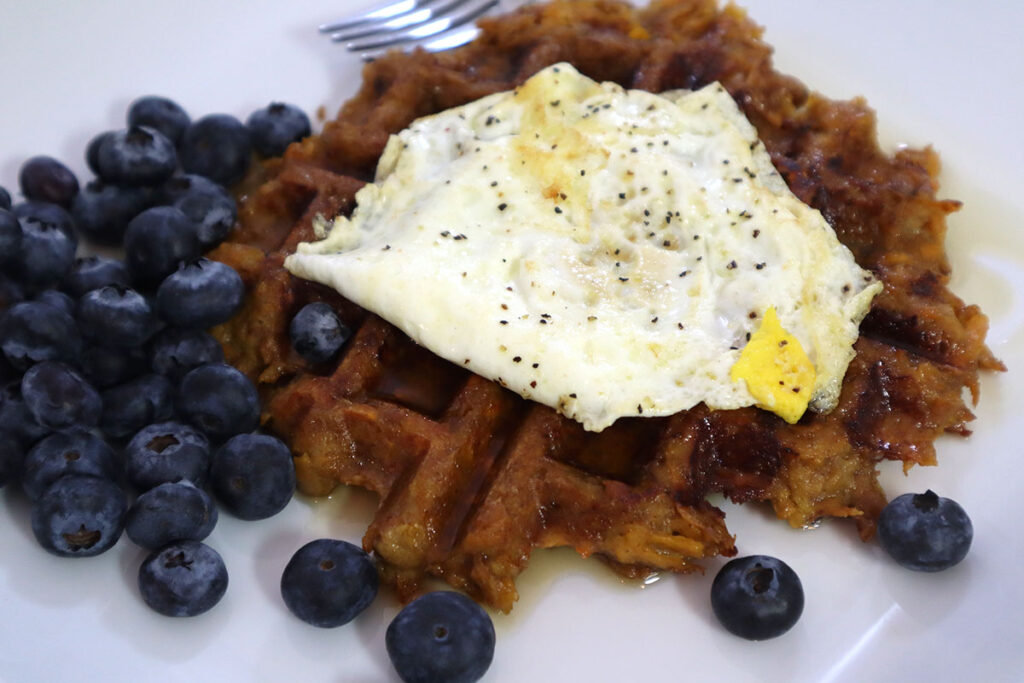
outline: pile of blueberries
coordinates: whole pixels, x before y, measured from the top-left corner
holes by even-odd
[[[266,519],[285,507],[295,491],[295,474],[290,451],[281,440],[257,432],[261,407],[256,389],[244,374],[224,362],[223,350],[207,329],[231,319],[242,304],[245,287],[236,270],[201,255],[221,242],[235,225],[238,207],[227,188],[245,176],[253,156],[273,157],[312,132],[307,115],[292,105],[274,103],[253,113],[245,123],[223,113],[192,120],[182,107],[165,97],[148,96],[131,103],[125,129],[97,134],[86,150],[86,162],[96,177],[81,187],[74,173],[57,159],[40,155],[24,162],[18,178],[24,200],[13,204],[9,191],[0,188],[0,486],[17,483],[32,503],[31,526],[40,546],[59,556],[89,557],[111,548],[123,534],[150,552],[138,571],[139,592],[150,608],[170,616],[193,616],[211,609],[226,592],[229,577],[221,556],[204,542],[218,520],[218,503],[242,520]],[[409,604],[388,630],[388,649],[404,680],[478,680],[493,657],[494,631],[488,614],[462,594],[439,591]],[[281,578],[284,603],[302,620],[324,628],[348,623],[375,598],[378,574],[366,552],[341,540],[319,539],[298,550]],[[313,364],[335,357],[351,334],[329,305],[314,302],[297,313],[289,326],[293,347]],[[80,237],[94,245],[123,248],[124,260],[95,255],[76,258]]]

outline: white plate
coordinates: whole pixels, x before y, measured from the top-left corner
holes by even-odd
[[[794,630],[773,642],[749,643],[729,636],[715,623],[707,602],[716,562],[705,577],[668,577],[645,588],[619,583],[599,562],[577,560],[570,551],[538,553],[518,584],[523,597],[511,616],[495,616],[499,644],[488,681],[581,680],[873,681],[891,679],[1008,681],[1024,679],[1024,591],[1018,564],[1024,553],[1018,521],[1024,517],[1018,419],[1024,393],[1016,379],[1024,362],[1024,185],[1021,68],[1024,64],[1024,4],[919,0],[823,3],[811,0],[746,0],[752,16],[765,26],[781,68],[834,98],[864,95],[878,113],[884,143],[934,144],[944,159],[942,196],[965,200],[965,208],[949,220],[955,292],[982,306],[992,319],[989,344],[1011,369],[1006,375],[985,378],[974,436],[939,440],[940,467],[903,475],[890,466],[883,473],[890,494],[929,487],[961,501],[973,517],[977,538],[966,562],[942,575],[915,575],[895,567],[874,544],[861,544],[849,523],[829,523],[814,531],[793,531],[758,508],[728,508],[728,521],[741,553],[765,552],[782,557],[798,571],[806,589],[807,609]],[[299,622],[286,611],[277,594],[280,570],[300,543],[326,534],[359,540],[374,501],[366,494],[340,493],[328,504],[294,500],[282,515],[264,523],[244,524],[226,516],[208,541],[226,557],[232,580],[227,595],[214,611],[189,621],[161,618],[142,604],[134,585],[141,552],[125,540],[103,557],[61,561],[37,548],[28,529],[26,505],[19,496],[0,493],[0,680],[363,681],[394,680],[383,646],[384,630],[398,607],[385,596],[349,627],[322,631]],[[37,1],[5,4],[0,34],[0,184],[13,190],[20,161],[42,152],[64,159],[84,178],[83,146],[94,132],[120,126],[126,105],[141,93],[173,96],[195,115],[223,110],[242,117],[274,98],[333,113],[358,85],[359,64],[315,35],[313,27],[345,10],[369,7],[373,0],[134,3]]]

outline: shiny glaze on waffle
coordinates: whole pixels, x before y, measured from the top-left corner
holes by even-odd
[[[240,270],[250,290],[243,312],[216,331],[230,360],[259,382],[265,398],[264,424],[293,447],[301,490],[323,496],[343,482],[379,493],[381,504],[363,540],[378,560],[383,577],[405,598],[413,596],[426,576],[438,576],[494,608],[510,610],[517,596],[514,582],[536,548],[568,546],[585,556],[596,554],[622,575],[638,577],[657,570],[684,572],[698,569],[700,558],[736,553],[722,513],[705,500],[717,491],[737,502],[767,501],[779,517],[798,527],[824,516],[851,517],[866,539],[885,500],[875,469],[881,459],[934,465],[933,440],[944,431],[966,435],[971,413],[961,398],[965,386],[977,398],[979,371],[1002,368],[983,344],[988,322],[976,307],[966,305],[946,288],[950,272],[944,251],[945,218],[959,203],[935,199],[937,159],[930,151],[902,150],[888,157],[877,146],[873,115],[862,101],[832,102],[774,71],[759,29],[740,11],[702,0],[666,0],[642,9],[600,0],[591,2],[551,2],[483,22],[484,35],[469,46],[443,54],[393,54],[365,67],[362,90],[320,134],[290,148],[284,159],[269,162],[245,182],[239,229],[213,255]],[[598,434],[430,354],[385,322],[319,285],[294,279],[280,265],[298,242],[313,239],[312,219],[352,211],[354,193],[370,178],[388,136],[422,116],[515,86],[543,67],[564,59],[592,78],[655,91],[723,82],[757,128],[777,167],[800,198],[821,210],[861,265],[874,271],[886,285],[864,322],[838,407],[828,415],[808,414],[795,426],[756,409],[711,412],[701,407],[666,418],[622,420]],[[356,333],[337,362],[311,367],[289,349],[287,323],[301,306],[316,299],[330,302]]]

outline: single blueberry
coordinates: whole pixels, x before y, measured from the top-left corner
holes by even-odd
[[[63,207],[53,203],[34,200],[26,200],[16,204],[10,209],[20,220],[29,219],[34,219],[38,222],[51,224],[57,226],[63,231],[73,236],[77,227],[72,215]]]
[[[293,318],[289,327],[289,334],[292,345],[297,353],[311,363],[321,363],[332,359],[351,336],[351,330],[343,324],[331,306],[324,302],[313,302],[303,307]]]
[[[37,540],[43,548],[57,555],[67,557],[86,557],[100,554],[114,545],[123,531],[123,522],[126,511],[125,495],[117,485],[105,478],[81,475],[67,475],[59,479],[46,489],[34,506],[31,513],[32,529]]]
[[[173,207],[162,206],[147,209],[131,220],[125,233],[124,244],[126,252],[126,262],[135,282],[148,286],[155,286],[178,268],[179,264],[200,257],[200,247],[194,224],[184,213]]]
[[[735,635],[750,640],[763,640],[777,637],[788,631],[800,618],[804,605],[804,593],[798,576],[787,564],[776,558],[762,555],[755,555],[731,560],[723,566],[714,579],[711,589],[711,605],[716,616],[726,629]]]
[[[161,317],[171,325],[182,328],[206,329],[227,321],[238,311],[244,298],[245,288],[242,279],[234,269],[223,263],[201,258],[184,265],[165,279],[157,289],[157,305]]]
[[[10,209],[12,205],[11,195],[4,187],[0,186],[0,209]]]
[[[283,600],[292,613],[305,622],[323,628],[331,628],[347,624],[372,603],[377,594],[379,580],[377,570],[368,554],[360,548],[343,540],[319,539],[305,544],[290,559],[283,572],[280,585]]]
[[[71,474],[92,476],[115,480],[115,454],[112,448],[102,439],[88,431],[77,430],[66,433],[55,433],[42,439],[26,454],[22,476],[22,488],[31,500],[39,500],[48,487],[63,476]]]
[[[234,198],[218,186],[213,190],[194,190],[179,197],[173,204],[194,222],[201,246],[204,250],[208,250],[222,242],[233,228],[237,217],[237,206]]]
[[[191,120],[185,110],[177,103],[165,97],[157,96],[144,96],[133,101],[129,107],[127,114],[127,123],[129,127],[138,126],[144,126],[159,131],[175,145],[180,141],[181,137]]]
[[[80,357],[80,370],[84,377],[97,389],[104,389],[121,384],[138,377],[149,371],[149,359],[143,347],[123,349],[96,344],[86,346]]]
[[[259,396],[252,382],[236,368],[226,364],[206,364],[189,371],[181,380],[176,397],[176,411],[187,421],[205,432],[212,440],[220,441],[235,435],[250,432],[258,426],[260,413]]]
[[[189,617],[204,613],[217,604],[226,592],[228,584],[228,574],[221,556],[209,546],[197,541],[181,541],[168,544],[150,554],[140,567],[138,583],[142,599],[153,609],[164,616]]]
[[[311,135],[311,126],[309,118],[302,110],[291,104],[273,102],[266,107],[255,111],[248,118],[246,124],[250,131],[253,146],[259,154],[267,157],[282,156],[289,145]]]
[[[161,484],[141,494],[128,509],[125,524],[125,532],[132,541],[143,548],[154,550],[172,542],[184,540],[201,541],[211,533],[218,519],[218,510],[210,496],[203,490],[187,480]]]
[[[15,482],[21,479],[24,456],[24,451],[17,437],[5,431],[0,431],[0,488],[10,482]]]
[[[55,361],[43,361],[30,367],[22,377],[21,390],[25,403],[38,424],[55,431],[64,431],[79,427],[92,427],[98,423],[102,406],[99,394],[83,377],[66,364]]]
[[[100,143],[96,154],[97,174],[104,182],[125,185],[145,185],[150,186],[162,183],[173,174],[177,166],[178,160],[174,144],[163,134],[153,129],[142,126],[132,126],[128,128],[113,132]]]
[[[143,428],[131,439],[125,448],[125,473],[130,483],[143,492],[162,483],[188,479],[200,487],[205,483],[209,469],[210,457],[209,443],[204,435],[190,426],[177,422],[170,421],[150,425]]]
[[[203,176],[195,174],[178,174],[167,180],[160,188],[160,203],[167,205],[172,205],[183,197],[193,192],[206,193],[227,193],[227,188]]]
[[[127,226],[132,219],[154,203],[155,192],[150,188],[113,185],[97,180],[88,182],[71,203],[71,213],[84,237],[95,244],[114,246],[122,244]]]
[[[883,509],[878,521],[878,537],[882,546],[897,563],[908,569],[925,572],[934,572],[947,569],[961,562],[969,551],[973,538],[973,525],[968,515],[958,503],[928,490],[922,494],[904,494],[894,499]]]
[[[34,287],[43,288],[57,285],[70,270],[74,262],[78,243],[77,236],[70,230],[56,223],[29,216],[20,219],[22,238],[17,261],[11,265],[12,272],[21,282]]]
[[[75,313],[76,305],[76,301],[63,292],[52,289],[47,289],[38,293],[34,299],[35,302],[42,303],[51,306],[60,310],[73,318]]]
[[[115,440],[131,436],[144,427],[155,422],[165,422],[173,417],[173,401],[174,387],[166,377],[156,374],[147,374],[105,390],[101,394],[103,409],[99,424],[100,429]]]
[[[107,285],[85,293],[78,302],[76,316],[80,330],[86,338],[110,347],[129,348],[141,346],[159,329],[159,322],[146,297],[134,290],[120,285]]]
[[[71,269],[62,282],[62,289],[73,297],[78,298],[93,290],[109,285],[119,285],[127,288],[130,284],[130,275],[123,261],[101,256],[93,255],[76,259]]]
[[[28,199],[49,202],[68,207],[74,197],[79,191],[79,183],[77,177],[66,165],[54,158],[40,155],[26,160],[20,168],[19,181],[22,193]]]
[[[7,434],[15,438],[25,450],[52,431],[37,422],[26,404],[21,392],[20,379],[7,383],[0,392],[0,427]]]
[[[23,233],[19,220],[14,213],[5,208],[0,208],[0,267],[7,267],[16,261],[20,252]]]
[[[216,498],[234,515],[245,520],[265,519],[278,513],[288,504],[294,494],[296,479],[292,455],[287,445],[275,437],[259,434],[240,434],[230,439],[213,454],[209,481]]]
[[[186,129],[179,147],[179,153],[182,167],[186,173],[201,175],[225,186],[229,186],[243,177],[248,168],[251,158],[251,144],[249,130],[235,117],[225,114],[211,114],[195,121]]]
[[[493,624],[488,614],[478,605],[463,594],[449,591],[439,591],[426,594],[406,605],[389,625],[385,635],[386,648],[394,668],[401,678],[408,683],[434,683],[438,681],[449,683],[468,683],[479,680],[486,672],[493,659],[495,640]]]
[[[85,159],[88,167],[97,177],[100,173],[99,168],[99,150],[103,143],[116,131],[105,131],[94,136],[87,145],[85,153]]]
[[[62,310],[43,301],[28,301],[15,304],[0,316],[0,346],[5,356],[16,369],[23,370],[38,362],[46,360],[58,360],[73,364],[77,362],[82,348],[82,340],[74,319]]]
[[[202,330],[186,330],[171,328],[155,337],[150,346],[151,367],[153,371],[168,377],[171,381],[177,383],[190,370],[203,364],[224,362],[224,354],[220,343],[210,334]]]

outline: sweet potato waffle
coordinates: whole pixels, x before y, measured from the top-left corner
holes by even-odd
[[[324,496],[340,483],[362,486],[380,495],[380,506],[363,540],[379,561],[383,577],[405,598],[414,594],[425,577],[435,575],[499,610],[510,610],[517,596],[514,582],[536,548],[568,546],[585,556],[596,554],[624,576],[641,576],[657,570],[684,572],[699,568],[699,559],[737,552],[722,513],[705,500],[716,491],[737,502],[768,501],[778,516],[797,527],[826,516],[851,517],[866,540],[886,499],[877,481],[877,465],[883,458],[928,465],[935,464],[934,439],[945,431],[965,435],[972,415],[962,396],[965,386],[977,401],[979,371],[1002,368],[985,346],[986,317],[947,290],[950,269],[944,251],[945,218],[959,203],[936,199],[937,157],[929,150],[902,150],[890,157],[878,149],[872,113],[862,100],[832,102],[772,69],[771,51],[744,12],[706,0],[661,0],[644,9],[609,1],[555,1],[482,22],[483,35],[467,47],[443,54],[392,54],[366,67],[361,91],[319,135],[294,146],[246,180],[239,228],[213,255],[241,271],[250,291],[242,313],[216,331],[230,360],[257,381],[265,396],[264,425],[291,443],[302,492]],[[821,210],[861,265],[872,270],[886,285],[865,321],[837,408],[826,416],[809,413],[794,426],[758,409],[713,412],[701,407],[665,418],[629,418],[596,435],[539,404],[531,403],[420,348],[394,327],[321,286],[293,278],[281,264],[298,242],[313,240],[312,219],[352,211],[355,191],[371,178],[388,136],[420,117],[516,86],[539,69],[566,60],[592,79],[656,91],[722,82],[757,128],[777,167],[799,198]],[[290,349],[287,326],[297,309],[313,300],[328,301],[356,332],[338,361],[311,367]]]

